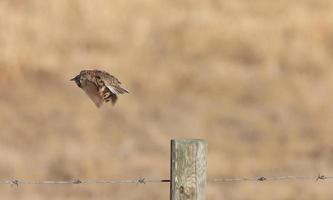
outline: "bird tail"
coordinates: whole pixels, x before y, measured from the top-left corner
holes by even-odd
[[[120,87],[115,87],[115,89],[119,94],[128,93],[130,92],[125,89]]]

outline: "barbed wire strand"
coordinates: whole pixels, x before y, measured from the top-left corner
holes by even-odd
[[[68,181],[55,181],[51,180],[47,181],[41,181],[21,180],[16,179],[8,180],[0,180],[0,185],[6,185],[16,186],[28,184],[31,185],[51,185],[70,184],[74,184],[72,185],[79,184],[138,184],[155,183],[159,183],[170,182],[170,180],[166,179],[154,179],[138,178],[138,179],[118,180],[84,180],[76,179]]]
[[[80,184],[135,184],[158,183],[170,183],[170,179],[157,179],[137,178],[139,179],[117,180],[84,180],[76,179],[68,181],[42,181],[20,180],[15,179],[5,180],[0,180],[0,185],[7,185],[16,186],[28,184],[31,185],[50,185],[71,184],[75,185]],[[264,176],[250,177],[228,178],[215,178],[207,179],[208,183],[234,182],[242,182],[251,181],[255,182],[276,181],[280,181],[303,180],[313,180],[317,181],[322,180],[333,179],[333,176],[325,176],[321,174],[315,176]]]
[[[333,177],[331,176],[325,176],[321,174],[320,174],[316,176],[263,176],[253,177],[229,178],[218,178],[208,179],[208,182],[232,182],[239,182],[252,181],[256,182],[273,181],[282,181],[301,180],[314,180],[316,181],[329,179],[333,179]]]

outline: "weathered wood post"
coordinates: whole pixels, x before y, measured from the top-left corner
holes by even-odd
[[[171,167],[170,200],[205,200],[206,192],[207,163],[207,143],[205,140],[197,139],[172,139],[171,142]]]

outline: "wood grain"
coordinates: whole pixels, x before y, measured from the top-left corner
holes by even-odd
[[[175,139],[171,141],[171,180],[170,193],[171,200],[204,200],[205,198],[206,183],[207,171],[207,142],[203,140],[197,139]]]

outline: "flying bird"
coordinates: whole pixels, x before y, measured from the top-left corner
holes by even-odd
[[[77,86],[81,88],[95,104],[99,109],[104,103],[111,102],[113,106],[116,102],[119,94],[129,93],[128,91],[120,86],[121,82],[117,78],[110,74],[104,71],[96,70],[82,70],[79,74],[70,80],[76,82]]]

